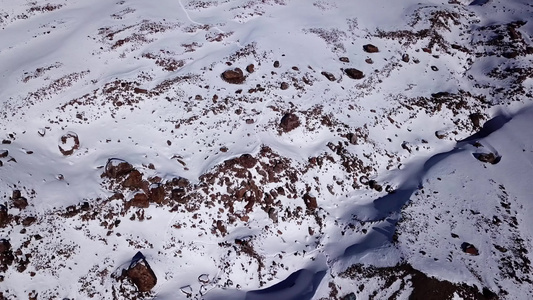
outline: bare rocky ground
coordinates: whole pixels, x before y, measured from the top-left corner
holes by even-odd
[[[407,22],[396,27],[366,28],[354,17],[342,21],[343,26],[306,27],[298,34],[316,42],[331,60],[313,61],[280,43],[277,50],[262,40],[248,42],[227,24],[192,21],[192,17],[216,9],[232,14],[232,22],[243,23],[279,12],[295,3],[277,0],[230,3],[219,1],[180,1],[188,19],[136,18],[140,4],[121,1],[115,4],[104,25],[89,31],[89,47],[80,54],[95,57],[100,65],[121,66],[115,75],[88,64],[76,66],[53,60],[18,74],[20,91],[3,95],[1,129],[5,136],[0,146],[0,229],[0,299],[79,299],[164,299],[163,282],[181,284],[173,288],[181,298],[206,299],[212,290],[240,291],[265,288],[283,280],[306,264],[291,261],[313,261],[323,254],[330,269],[322,287],[310,299],[478,299],[516,299],[533,295],[531,268],[531,235],[522,231],[521,202],[499,182],[491,182],[499,204],[486,214],[473,202],[461,207],[431,199],[447,190],[445,184],[418,188],[399,203],[380,210],[379,200],[402,192],[400,182],[388,174],[481,131],[497,107],[524,107],[533,97],[531,88],[533,48],[529,21],[507,12],[503,21],[484,25],[480,10],[460,1],[415,6],[407,10]],[[399,252],[398,259],[369,263],[363,260],[354,262],[327,250],[330,241],[370,237],[387,222],[393,224],[386,248]],[[0,24],[4,31],[39,18],[40,30],[33,30],[35,40],[64,28],[54,14],[68,10],[70,3],[29,3],[10,10],[0,10]],[[472,226],[467,230],[494,238],[491,253],[498,265],[494,280],[483,277],[483,262],[473,260],[488,253],[456,224]],[[467,271],[439,276],[420,270],[419,259],[438,261],[460,261]],[[474,144],[472,162],[497,166],[502,158],[496,151]],[[310,5],[318,12],[328,13],[336,9],[334,2],[316,1]],[[207,260],[215,267],[194,270],[199,260]],[[530,6],[517,1],[511,9],[533,10]],[[165,41],[178,37],[185,42],[168,46]],[[74,275],[73,286],[66,287],[60,282]],[[450,232],[434,229],[444,223],[451,224]],[[68,168],[68,164],[85,166],[78,173]],[[18,281],[33,282],[22,289],[13,283]],[[377,213],[365,213],[368,204],[376,206]],[[436,255],[445,246],[448,257]],[[48,280],[48,287],[32,283]],[[493,4],[504,12],[504,3]],[[44,22],[46,14],[56,21]]]

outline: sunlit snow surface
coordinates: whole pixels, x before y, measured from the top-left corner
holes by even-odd
[[[532,66],[533,6],[529,1],[406,1],[208,0],[116,1],[90,0],[25,2],[0,0],[0,141],[0,154],[0,194],[11,218],[0,230],[0,238],[9,240],[16,259],[1,276],[0,291],[6,299],[22,299],[38,293],[38,299],[128,299],[135,295],[143,299],[340,299],[353,291],[359,299],[386,298],[396,292],[397,299],[408,299],[410,287],[386,286],[378,278],[361,289],[356,279],[339,276],[354,263],[388,268],[404,262],[437,279],[489,289],[504,299],[532,299],[533,292],[531,271],[533,150]],[[127,161],[155,186],[183,177],[188,180],[195,206],[180,203],[150,204],[149,208],[124,208],[139,190],[118,189],[101,176],[110,157]],[[116,279],[137,251],[142,251],[159,279],[150,293],[136,294],[134,289],[123,292],[118,287],[127,284]],[[235,198],[242,183],[258,185],[262,199],[248,207],[241,199],[230,210],[221,197]],[[230,160],[251,153],[259,162],[241,178],[222,169]],[[265,182],[260,163],[286,160],[280,178]],[[280,119],[290,111],[299,117],[301,125],[290,132],[281,132]],[[244,84],[225,83],[220,73],[238,67],[245,72]],[[86,201],[97,215],[87,219],[88,212],[65,216],[68,206],[79,206]],[[15,208],[11,191],[19,189],[30,205],[24,209]],[[490,152],[501,158],[497,164],[483,163],[475,157]],[[471,256],[460,250],[463,241],[476,245],[480,256]],[[364,72],[364,79],[353,80],[343,70],[351,67]],[[276,193],[274,205],[263,199],[282,186],[287,194]],[[317,208],[306,208],[305,193],[316,198]],[[367,53],[362,49],[367,43],[379,47],[379,53]],[[379,191],[364,183],[372,179],[384,188]],[[472,120],[473,113],[482,116],[477,127]],[[226,233],[217,228],[218,219],[225,225]],[[274,158],[262,156],[267,146]],[[270,204],[277,213],[276,221],[269,212]],[[27,217],[36,217],[32,224],[23,224]],[[125,199],[109,198],[120,191]],[[25,268],[17,269],[30,253]],[[361,163],[349,170],[348,162]],[[254,73],[244,70],[254,63]],[[332,82],[322,72],[334,74]],[[64,156],[59,148],[73,151]],[[358,138],[351,144],[350,133]]]

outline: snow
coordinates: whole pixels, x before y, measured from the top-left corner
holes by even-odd
[[[529,299],[533,294],[529,281],[533,222],[529,216],[532,208],[533,138],[528,132],[533,117],[531,67],[531,21],[518,28],[520,40],[508,37],[509,23],[530,18],[532,8],[528,1],[459,1],[461,5],[442,1],[312,1],[296,0],[242,1],[159,1],[157,5],[141,1],[37,1],[21,3],[0,0],[0,140],[11,141],[0,145],[8,154],[0,159],[0,194],[13,219],[1,228],[0,238],[9,239],[17,259],[2,275],[1,295],[8,299],[22,298],[35,291],[42,298],[114,298],[124,282],[116,279],[140,250],[159,279],[156,288],[140,297],[160,299],[312,299],[331,298],[331,284],[339,290],[338,299],[352,291],[364,299],[370,296],[408,298],[413,288],[398,280],[382,291],[379,278],[360,291],[356,282],[337,276],[354,264],[388,268],[404,262],[434,278],[491,290],[504,299]],[[128,162],[141,173],[147,188],[125,187],[119,180],[102,176],[111,157],[111,163]],[[127,207],[134,195],[161,187],[168,188],[165,204],[151,202],[148,207]],[[429,28],[444,39],[424,52],[432,37],[379,37],[377,31],[419,31]],[[220,76],[227,69],[256,65],[241,86],[227,83]],[[248,153],[259,161],[241,177],[227,165]],[[187,204],[172,200],[172,179],[187,179]],[[278,124],[285,113],[296,113],[302,125],[289,132],[282,132]],[[11,191],[19,189],[30,205],[23,209],[15,207]],[[238,200],[239,189],[252,184],[260,189],[261,198],[250,205],[248,198],[257,195],[251,188]],[[474,154],[494,153],[502,157],[497,164],[482,163]],[[471,257],[461,251],[461,242],[473,243],[481,255]],[[362,80],[351,80],[342,70],[356,67],[366,75]],[[433,12],[457,13],[439,18],[449,29],[430,23]],[[67,207],[80,207],[86,201],[91,208],[66,217]],[[484,116],[478,129],[469,118],[473,112]],[[380,48],[378,53],[364,53],[362,46],[370,43]],[[310,207],[303,199],[304,193],[316,198],[317,208]],[[16,270],[26,254],[32,254],[25,271]],[[362,176],[382,186],[381,191],[361,182]],[[506,47],[488,43],[499,33]],[[489,74],[494,70],[505,72],[515,70],[502,79]],[[503,51],[521,51],[517,58],[504,58]],[[328,81],[320,72],[331,72],[336,80]],[[513,279],[507,267],[519,263]],[[34,224],[23,225],[24,218],[36,217]],[[448,91],[450,99],[431,95]],[[72,155],[63,155],[59,149],[74,149]],[[262,165],[272,165],[274,179]],[[526,79],[516,83],[521,68]],[[356,143],[349,142],[349,133],[357,135]],[[281,82],[288,82],[289,89],[280,90]],[[217,220],[221,220],[226,232],[217,227]],[[403,54],[409,54],[409,62],[402,61]],[[451,45],[463,47],[469,51],[456,50]],[[111,198],[120,192],[124,198]]]

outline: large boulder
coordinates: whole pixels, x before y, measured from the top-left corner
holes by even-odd
[[[240,68],[236,68],[232,70],[227,70],[221,74],[222,79],[227,82],[233,84],[241,84],[245,81],[245,77],[243,72]]]
[[[157,283],[157,278],[155,274],[146,260],[145,256],[141,252],[137,252],[137,253],[132,259],[131,263],[129,267],[125,272],[126,277],[130,279],[137,288],[139,292],[147,292],[151,290]]]
[[[345,73],[349,78],[357,80],[364,78],[364,76],[363,72],[354,68],[348,68],[344,70]]]
[[[297,115],[296,115],[292,113],[286,113],[282,118],[280,122],[280,126],[283,131],[286,132],[292,131],[294,129],[300,126],[300,121]]]

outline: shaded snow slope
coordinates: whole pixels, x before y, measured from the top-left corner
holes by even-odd
[[[0,205],[0,299],[32,298],[107,299],[350,299],[351,293],[359,299],[406,299],[412,297],[529,299],[532,295],[530,218],[533,140],[527,130],[531,125],[533,24],[529,21],[533,7],[528,1],[370,1],[238,0],[116,1],[36,1],[21,3],[0,0]],[[142,252],[158,280],[149,292],[138,293],[136,284],[122,273],[138,250]],[[465,253],[469,243],[476,248],[478,256]]]

